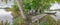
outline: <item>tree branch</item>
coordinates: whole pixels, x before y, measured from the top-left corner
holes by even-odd
[[[21,0],[16,0],[17,3],[20,11],[23,18],[24,19],[26,19],[26,17],[23,11],[22,6]]]

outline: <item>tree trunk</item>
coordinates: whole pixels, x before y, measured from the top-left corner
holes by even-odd
[[[22,6],[21,0],[16,0],[18,6],[20,11],[23,18],[24,19],[26,19],[26,17],[23,11]]]
[[[26,20],[26,25],[31,25],[31,21],[30,16],[26,16],[23,11],[22,7],[22,3],[21,0],[16,0],[18,6],[20,11],[23,18],[24,19]]]
[[[27,16],[26,23],[26,25],[32,25],[32,23],[31,16]]]
[[[39,20],[37,20],[37,25],[39,25]]]
[[[41,7],[39,5],[37,13],[40,14]]]

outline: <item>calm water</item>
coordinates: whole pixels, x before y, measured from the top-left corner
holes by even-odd
[[[3,9],[0,9],[0,23],[2,20],[4,24],[7,20],[8,23],[10,23],[10,25],[12,25],[13,19],[13,15],[12,17],[11,12],[7,12]]]
[[[7,12],[3,9],[0,9],[0,24],[2,20],[4,24],[7,20],[8,23],[10,23],[10,25],[12,25],[13,19],[13,15],[12,17],[11,12]],[[5,2],[3,2],[0,0],[0,8],[10,7],[12,7],[10,6],[14,4],[14,0],[8,1],[10,0],[7,1],[7,5]]]
[[[60,12],[58,12],[60,11],[56,12],[55,16],[53,15],[51,15],[57,22],[60,18]]]

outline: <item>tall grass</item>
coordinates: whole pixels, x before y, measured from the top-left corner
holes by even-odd
[[[0,25],[8,25],[10,24],[6,21],[5,23],[2,21],[0,21]]]

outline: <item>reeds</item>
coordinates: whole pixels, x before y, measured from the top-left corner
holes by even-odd
[[[0,25],[9,25],[8,21],[5,22],[1,21],[0,20]]]

